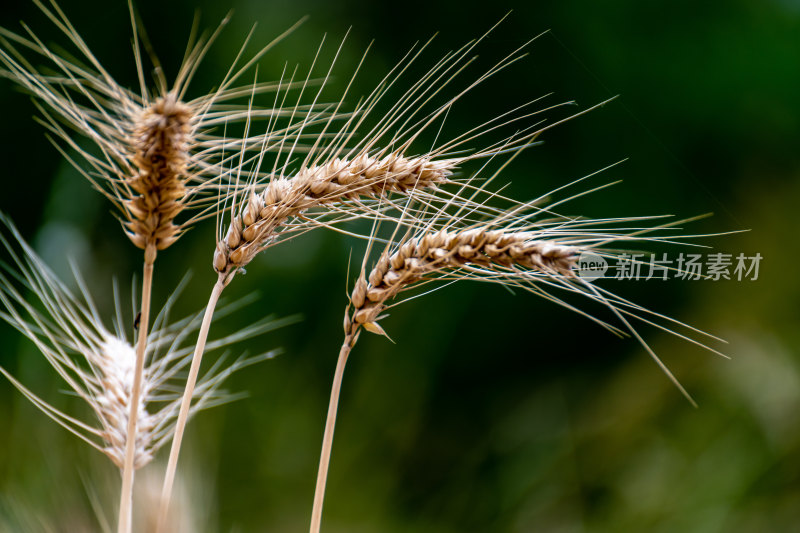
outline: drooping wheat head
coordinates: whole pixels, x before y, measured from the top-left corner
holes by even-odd
[[[236,183],[230,195],[230,220],[225,230],[221,226],[212,264],[221,277],[229,280],[236,271],[244,267],[261,251],[277,243],[318,227],[329,227],[379,214],[386,219],[397,221],[398,208],[412,197],[417,201],[434,204],[453,201],[479,208],[480,204],[471,201],[472,186],[461,184],[452,177],[466,162],[479,159],[491,159],[502,154],[513,154],[529,146],[539,134],[571,117],[546,125],[543,120],[530,119],[565,103],[534,111],[525,110],[534,101],[518,107],[445,142],[434,141],[436,146],[416,156],[410,151],[421,136],[442,123],[451,109],[470,91],[520,58],[519,50],[504,58],[442,103],[434,105],[436,97],[459,76],[471,61],[470,54],[482,39],[477,39],[438,61],[385,109],[380,105],[425,47],[410,51],[353,110],[342,127],[332,136],[319,135],[300,164],[292,164],[295,147],[290,138],[279,141],[280,147],[292,145],[288,150],[279,150],[270,173],[248,172],[257,179]],[[473,151],[465,149],[477,139],[512,125],[518,129],[500,140]],[[322,131],[327,132],[332,121],[343,116],[340,111],[353,79]],[[261,156],[255,163],[257,169],[265,163]],[[248,168],[254,163],[248,159]]]
[[[529,202],[518,202],[491,194],[478,185],[470,202],[461,204],[452,201],[421,211],[410,201],[400,218],[411,212],[411,222],[399,220],[391,235],[382,239],[377,232],[378,224],[374,225],[360,275],[353,288],[345,321],[345,335],[352,338],[362,327],[372,332],[385,334],[377,321],[392,300],[396,306],[402,292],[422,285],[465,280],[485,281],[527,291],[582,314],[617,335],[636,337],[683,393],[688,394],[644,342],[629,322],[630,318],[674,334],[713,352],[718,352],[690,336],[694,334],[716,340],[714,336],[636,304],[580,276],[577,264],[581,254],[590,253],[612,263],[622,254],[633,255],[632,246],[649,243],[692,246],[691,240],[705,236],[682,233],[677,226],[687,221],[662,222],[663,216],[626,217],[599,219],[565,216],[558,212],[564,203],[606,187],[605,185],[561,199],[550,200],[550,193]],[[569,299],[575,297],[586,298],[611,312],[622,325],[617,326],[586,311]],[[382,241],[386,245],[370,269],[366,268],[373,248]],[[588,176],[573,182],[570,186],[583,182]]]
[[[408,194],[419,188],[431,189],[440,184],[445,183],[454,166],[452,161],[432,161],[424,157],[406,158],[399,154],[381,159],[375,157],[361,156],[351,161],[336,159],[324,165],[304,168],[291,178],[275,177],[260,195],[251,189],[249,198],[241,213],[232,220],[224,238],[219,241],[214,257],[214,268],[221,275],[225,276],[247,265],[255,255],[270,245],[292,218],[299,217],[310,209],[329,206],[351,200],[382,198],[389,193]]]
[[[524,271],[529,276],[559,276],[569,279],[575,276],[574,268],[580,249],[553,241],[542,240],[542,235],[528,231],[519,232],[476,228],[462,231],[440,231],[405,240],[393,253],[383,253],[366,278],[359,278],[350,296],[353,312],[346,318],[345,329],[348,336],[353,337],[361,326],[371,331],[382,331],[377,321],[387,302],[395,297],[405,288],[433,274],[456,270],[467,269],[478,271],[485,275],[513,273],[522,276]]]

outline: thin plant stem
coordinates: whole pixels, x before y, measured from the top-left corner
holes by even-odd
[[[221,275],[213,288],[203,317],[196,344],[188,377],[183,396],[180,411],[178,416],[167,466],[160,504],[156,533],[165,532],[169,511],[169,507],[183,435],[188,418],[192,399],[214,311],[220,296],[227,283],[226,278]]]
[[[146,255],[143,272],[142,298],[136,352],[136,364],[131,393],[126,439],[126,449],[121,490],[118,527],[118,533],[130,533],[132,528],[133,483],[134,479],[136,443],[137,418],[139,407],[148,333],[153,273],[154,268],[152,260]]]
[[[325,490],[333,441],[341,387],[344,371],[349,354],[358,337],[352,333],[346,336],[340,350],[331,391],[321,453],[314,498],[310,529],[310,533],[319,533],[320,530]]]

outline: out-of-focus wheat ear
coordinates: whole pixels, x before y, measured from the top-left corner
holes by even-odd
[[[83,298],[76,297],[55,276],[23,240],[11,222],[0,213],[0,219],[13,238],[0,231],[0,245],[11,259],[0,263],[0,317],[32,341],[72,392],[88,404],[94,420],[88,421],[53,407],[0,366],[0,372],[30,401],[47,416],[94,448],[106,455],[123,473],[128,459],[128,445],[133,444],[133,469],[139,469],[150,461],[156,451],[172,438],[183,398],[175,391],[182,373],[190,363],[194,348],[182,345],[201,326],[200,312],[171,323],[168,315],[178,296],[174,293],[156,316],[153,329],[148,336],[146,359],[151,362],[144,368],[139,402],[133,409],[134,377],[137,354],[122,332],[129,329],[130,320],[123,319],[116,288],[114,292],[117,313],[116,336],[107,330],[77,270],[75,276]],[[223,357],[198,380],[187,415],[237,398],[220,389],[224,380],[234,372],[275,355],[271,352],[253,357],[242,357],[232,360]],[[216,349],[294,321],[265,318],[236,333],[208,342],[207,349]],[[219,315],[224,315],[241,306],[239,302],[222,305]],[[130,413],[137,419],[131,434]],[[29,297],[37,298],[37,302],[28,302]]]
[[[3,217],[3,221],[14,236],[23,253],[19,255],[5,236],[0,235],[0,241],[13,259],[15,268],[4,266],[11,279],[0,272],[0,301],[5,309],[0,316],[33,341],[54,369],[76,394],[90,405],[103,426],[97,429],[51,407],[3,370],[0,370],[28,399],[54,420],[95,448],[105,453],[121,467],[123,453],[113,453],[112,449],[124,449],[128,398],[134,354],[130,345],[108,333],[99,321],[98,314],[90,299],[85,295],[86,303],[82,304],[67,291],[21,238],[11,223]],[[27,302],[21,291],[16,288],[17,283],[40,299],[39,307]],[[70,352],[77,352],[88,364],[89,368],[74,359]],[[100,438],[103,444],[98,444],[93,438]],[[78,285],[83,288],[83,282],[78,277]]]

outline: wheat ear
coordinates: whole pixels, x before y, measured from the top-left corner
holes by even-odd
[[[213,261],[214,268],[221,275],[227,276],[234,271],[247,265],[257,253],[267,247],[281,229],[291,218],[300,217],[309,209],[340,203],[346,200],[372,199],[381,198],[391,193],[408,194],[418,189],[432,189],[446,182],[458,162],[456,159],[435,161],[425,157],[408,158],[397,153],[382,158],[370,157],[365,155],[352,160],[335,159],[324,165],[303,168],[295,176],[288,178],[277,177],[271,180],[261,194],[252,193],[243,211],[232,219],[226,235],[218,244]]]
[[[332,386],[321,451],[311,519],[310,533],[320,532],[325,489],[333,441],[342,381],[348,357],[359,337],[362,328],[375,333],[386,335],[378,321],[386,303],[408,287],[434,273],[469,268],[475,268],[488,271],[516,269],[534,272],[546,277],[573,278],[579,248],[541,239],[541,234],[528,231],[509,231],[476,228],[462,231],[440,231],[408,239],[393,253],[383,252],[368,276],[360,276],[353,289],[344,321],[345,338],[339,353]]]
[[[125,224],[128,236],[135,245],[145,251],[145,262],[153,264],[157,251],[163,250],[176,241],[180,228],[174,224],[175,217],[183,210],[186,193],[187,165],[189,158],[188,148],[190,140],[192,112],[190,108],[178,100],[173,93],[158,99],[152,105],[144,110],[136,122],[132,142],[137,173],[128,181],[133,194],[125,203],[131,218]]]
[[[136,353],[125,334],[132,319],[123,320],[118,292],[114,285],[116,313],[113,332],[108,329],[77,271],[75,277],[82,294],[75,296],[53,273],[23,240],[14,226],[0,213],[0,220],[11,234],[11,240],[0,232],[0,243],[12,260],[0,268],[0,317],[30,339],[69,388],[90,407],[93,418],[89,421],[57,410],[0,367],[0,371],[38,408],[63,427],[108,457],[121,471],[124,467],[127,442],[135,442],[135,468],[139,469],[151,461],[155,452],[169,440],[174,430],[181,397],[174,390],[179,375],[189,365],[192,350],[184,345],[186,338],[200,327],[200,313],[174,321],[169,316],[185,282],[176,289],[156,317],[147,344],[147,365],[143,373],[141,400],[135,410],[136,432],[129,440],[128,434]],[[220,389],[222,382],[234,371],[275,354],[271,353],[218,364],[202,378],[194,392],[191,413],[232,399]],[[248,337],[265,332],[286,322],[268,319],[258,322],[236,333],[209,343],[209,348],[219,348]],[[222,306],[219,314],[226,314],[241,307],[244,301]]]
[[[351,295],[353,310],[349,334],[354,334],[361,326],[372,330],[380,327],[377,320],[387,301],[393,298],[407,286],[423,279],[426,275],[448,269],[456,269],[473,266],[490,270],[497,267],[525,269],[548,275],[570,278],[575,276],[573,271],[579,252],[578,248],[540,239],[536,233],[493,230],[472,229],[460,232],[442,231],[407,240],[395,253],[382,255],[368,277],[368,285],[362,278],[357,283]]]
[[[641,221],[662,218],[650,217],[587,220],[557,216],[553,210],[559,204],[585,194],[579,194],[538,208],[531,203],[515,205],[498,213],[489,221],[474,222],[464,230],[457,228],[482,212],[457,204],[455,214],[446,215],[446,206],[429,217],[430,222],[420,229],[409,229],[406,236],[396,240],[395,235],[403,224],[402,219],[373,268],[366,274],[366,264],[372,247],[377,241],[377,218],[358,279],[350,295],[343,323],[345,336],[338,357],[328,407],[310,527],[311,533],[319,532],[343,375],[349,355],[363,330],[388,337],[379,322],[390,301],[396,299],[404,290],[434,281],[483,280],[529,291],[581,314],[620,336],[629,334],[636,338],[665,374],[692,405],[696,405],[689,394],[625,317],[631,317],[658,328],[724,357],[721,353],[673,327],[678,326],[714,340],[721,339],[661,314],[646,309],[580,278],[576,271],[580,254],[589,251],[612,260],[619,251],[600,249],[610,243],[629,241],[675,243],[697,236],[669,234],[665,231],[686,220],[653,227],[637,227]],[[590,299],[608,308],[624,326],[622,330],[574,307],[566,301],[547,291],[548,287],[558,288]],[[555,216],[555,219],[533,222],[531,218],[538,215]]]
[[[230,173],[238,177],[228,196],[231,216],[226,233],[219,234],[212,264],[217,272],[227,277],[248,264],[259,252],[283,239],[322,226],[330,227],[342,221],[367,218],[382,209],[387,211],[406,199],[419,196],[435,202],[442,186],[452,183],[450,176],[464,163],[476,159],[490,159],[501,154],[522,151],[540,133],[568,119],[543,127],[537,121],[520,128],[518,123],[554,107],[531,112],[525,108],[537,100],[515,108],[446,141],[439,143],[437,134],[432,148],[420,155],[412,153],[413,143],[444,120],[449,111],[471,90],[521,58],[518,48],[440,104],[435,104],[436,97],[461,74],[471,61],[470,54],[487,34],[440,59],[383,111],[380,105],[424,49],[411,50],[349,114],[339,112],[361,65],[357,68],[344,93],[327,120],[303,120],[297,126],[296,135],[301,136],[309,124],[321,122],[324,126],[300,164],[293,168],[296,145],[288,135],[268,132],[262,136],[266,143],[252,170],[253,161],[243,159]],[[468,143],[514,124],[516,133],[476,151],[464,150]],[[279,152],[271,172],[259,173],[267,149]],[[346,119],[345,123],[335,134],[327,135],[335,120]],[[458,198],[460,203],[469,203],[468,198]],[[371,125],[369,119],[376,115],[377,119]],[[249,170],[240,176],[244,166]]]
[[[133,52],[139,87],[134,91],[119,84],[101,64],[56,2],[33,1],[74,48],[71,53],[51,48],[26,26],[24,36],[0,27],[0,76],[11,79],[30,92],[54,144],[87,180],[119,209],[125,221],[137,220],[148,230],[159,229],[165,232],[158,235],[160,249],[169,245],[179,233],[166,222],[144,220],[152,205],[132,204],[130,199],[143,193],[146,183],[136,184],[135,178],[145,166],[146,179],[153,179],[153,171],[180,172],[186,188],[164,190],[163,196],[172,196],[183,208],[201,211],[180,225],[181,230],[216,211],[203,196],[218,192],[220,180],[225,178],[226,151],[230,151],[231,141],[215,132],[229,124],[248,121],[254,116],[274,120],[284,116],[300,117],[312,123],[319,114],[309,107],[287,111],[279,108],[263,109],[253,106],[252,99],[260,93],[294,89],[296,85],[257,81],[237,87],[236,82],[273,46],[296,28],[297,24],[255,53],[249,60],[241,62],[252,31],[215,91],[190,100],[184,96],[202,61],[228,21],[227,16],[214,31],[197,39],[193,31],[173,84],[169,85],[158,59],[152,55],[155,89],[147,86],[141,41],[145,39],[130,2],[129,8],[133,33]],[[160,151],[159,142],[157,138],[146,139],[155,129],[185,135],[185,155],[180,162],[157,170],[140,150],[142,143]],[[260,135],[240,140],[244,150],[260,148],[264,142]],[[294,140],[295,125],[269,132],[273,135]],[[38,68],[25,56],[32,53],[50,63],[47,71]],[[99,150],[99,154],[86,149],[76,136],[86,137]],[[236,102],[246,98],[251,101],[244,104]],[[80,163],[68,151],[77,153]]]

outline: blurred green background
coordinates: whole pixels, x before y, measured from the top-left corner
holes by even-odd
[[[480,87],[448,116],[447,131],[460,132],[528,100],[553,92],[550,103],[575,99],[582,109],[618,94],[616,101],[546,133],[544,145],[527,151],[500,176],[514,198],[530,199],[624,158],[628,161],[592,179],[585,187],[622,179],[624,183],[571,204],[561,211],[592,217],[672,214],[683,218],[714,211],[714,216],[686,227],[691,233],[750,232],[704,240],[719,252],[764,256],[758,281],[605,282],[604,287],[727,339],[728,361],[652,328],[639,329],[700,404],[694,410],[633,340],[619,340],[584,318],[527,294],[511,294],[492,285],[460,284],[396,308],[383,324],[396,343],[365,335],[353,353],[345,379],[323,523],[325,532],[608,531],[796,531],[800,526],[800,279],[790,276],[799,260],[797,209],[800,192],[800,3],[795,0],[544,2],[508,3],[315,1],[145,2],[136,5],[169,77],[180,61],[195,9],[202,11],[201,26],[212,27],[232,8],[233,18],[199,71],[191,90],[200,95],[219,81],[252,23],[258,22],[253,44],[262,46],[307,13],[310,19],[259,62],[259,79],[278,79],[285,62],[307,69],[324,34],[323,68],[348,30],[331,95],[341,89],[369,43],[375,40],[352,94],[364,95],[414,43],[439,34],[421,59],[424,66],[483,33],[513,7],[510,17],[480,45],[472,78],[543,30],[525,59]],[[259,303],[215,325],[211,334],[234,330],[266,314],[303,314],[305,320],[240,346],[253,353],[280,346],[286,353],[233,377],[227,388],[249,391],[249,398],[203,413],[189,427],[183,468],[196,499],[193,513],[207,531],[302,531],[308,524],[329,388],[339,344],[349,255],[360,257],[362,245],[332,233],[315,232],[262,255],[226,292],[231,299],[257,290]],[[125,287],[140,268],[140,254],[121,234],[109,206],[47,143],[29,98],[7,80],[1,80],[3,189],[0,205],[53,268],[68,279],[67,255],[75,258],[104,312],[110,314],[112,276]],[[118,480],[111,463],[53,424],[4,381],[0,383],[0,514],[8,531],[73,531],[98,529],[88,494],[98,493],[106,514],[113,516]],[[123,2],[69,2],[60,3],[99,59],[123,85],[135,85],[127,9]],[[158,259],[155,299],[157,307],[189,269],[195,274],[177,307],[181,314],[201,309],[212,284],[213,222],[200,225]],[[0,324],[0,363],[30,387],[62,405],[79,406],[58,392],[62,386],[31,345],[5,324]],[[66,44],[32,3],[6,3],[0,10],[1,25],[19,32],[22,19],[46,40]],[[161,478],[158,463],[136,479]]]

